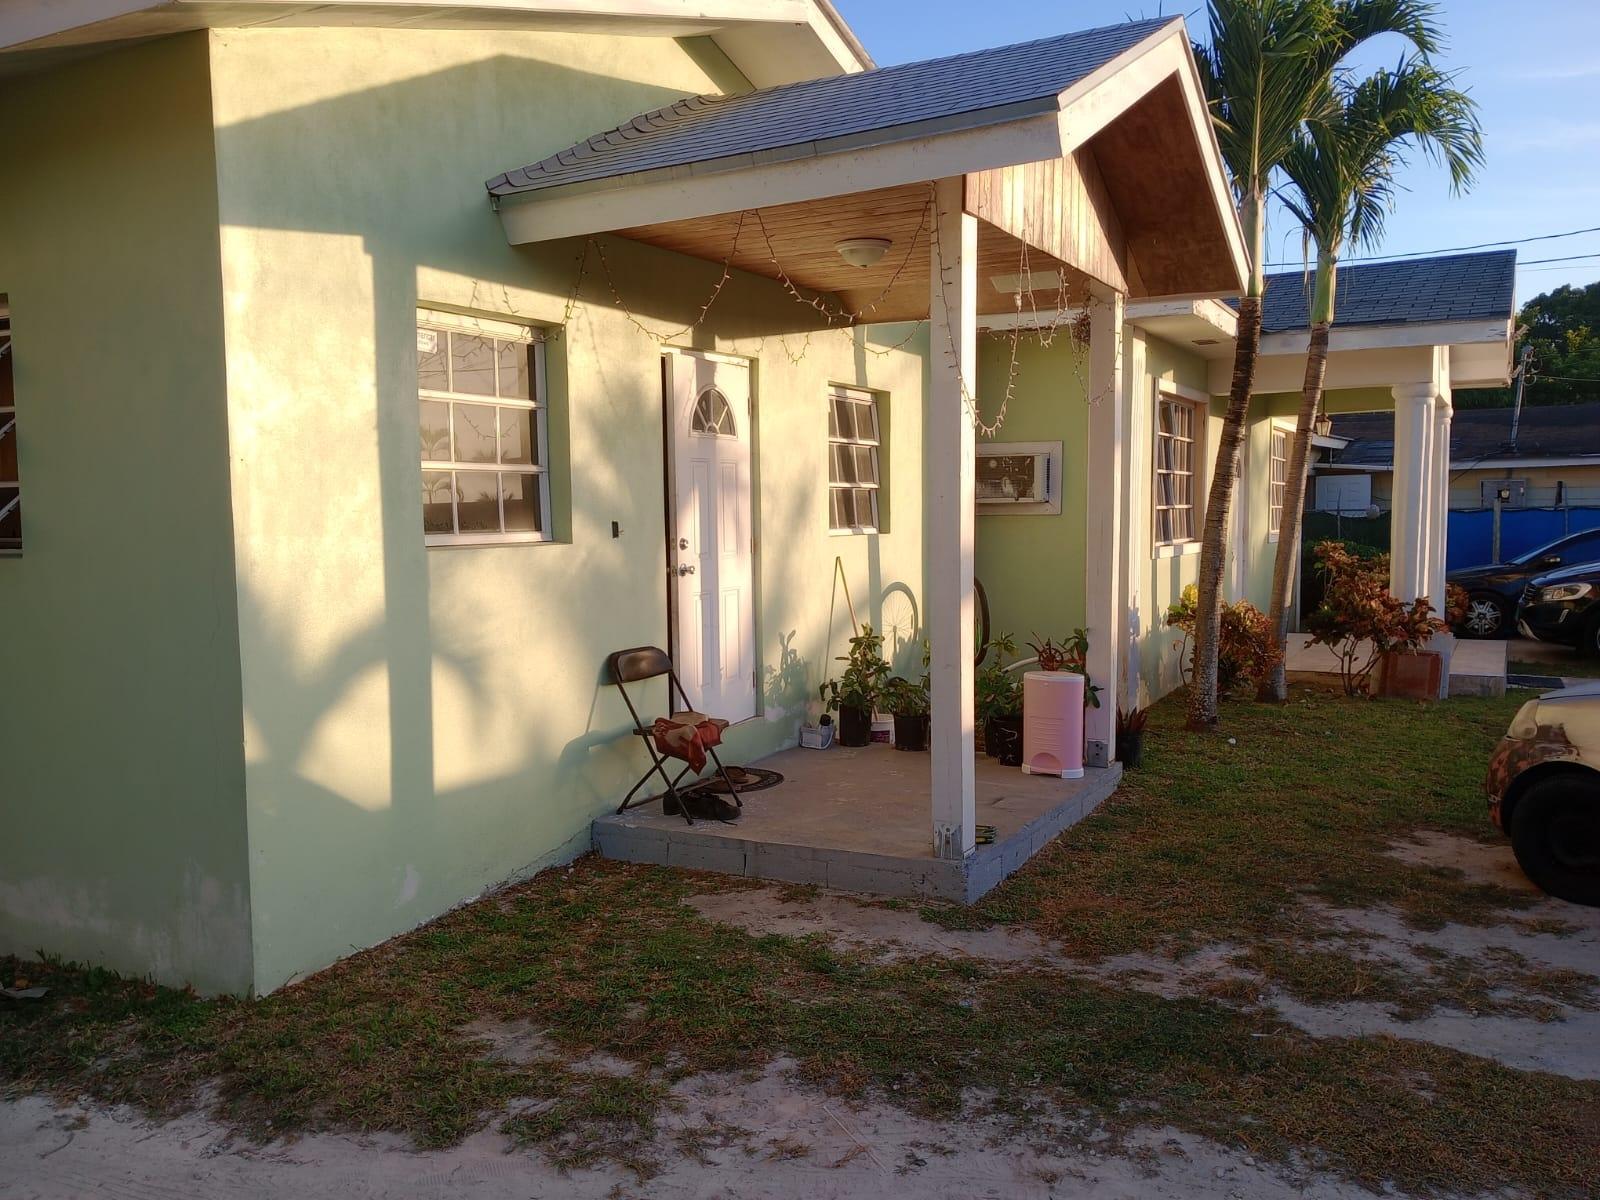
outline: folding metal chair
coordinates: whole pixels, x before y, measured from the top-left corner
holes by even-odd
[[[694,821],[677,785],[694,769],[688,763],[674,776],[668,774],[666,758],[657,749],[653,724],[645,724],[625,685],[640,683],[666,676],[668,683],[668,708],[681,701],[683,708],[672,715],[693,711],[693,707],[676,674],[670,659],[664,651],[654,646],[642,646],[616,652],[609,656],[607,662],[612,681],[618,688],[634,722],[636,735],[641,738],[652,760],[652,765],[630,791],[617,810],[618,814],[636,805],[633,797],[657,774],[666,784],[666,796],[672,799],[687,822],[692,825]],[[727,787],[729,796],[737,807],[742,808],[742,800],[714,746],[706,746],[707,753]],[[648,803],[658,797],[650,796],[637,801],[638,806]]]

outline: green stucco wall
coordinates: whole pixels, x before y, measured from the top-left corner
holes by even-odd
[[[262,991],[417,923],[502,880],[587,849],[590,819],[618,802],[647,762],[601,669],[612,649],[667,640],[659,342],[639,331],[616,304],[596,258],[567,320],[580,245],[510,249],[481,182],[686,93],[711,89],[704,56],[664,39],[463,32],[259,30],[211,35],[246,733],[255,984]],[[758,655],[764,714],[729,731],[735,761],[788,744],[832,654],[842,652],[850,617],[831,577],[841,559],[860,618],[921,611],[923,531],[918,517],[924,372],[919,342],[886,354],[841,331],[802,334],[808,315],[774,284],[736,275],[703,325],[677,341],[752,359],[758,447]],[[420,529],[414,318],[417,303],[566,327],[549,348],[558,544],[426,550]],[[826,526],[826,388],[832,381],[881,388],[889,414],[889,534],[832,538]],[[610,275],[638,319],[663,332],[689,324],[720,273],[710,264],[608,239]]]
[[[1047,347],[1025,336],[1018,344],[1016,379],[1003,426],[991,441],[1063,443],[1061,514],[978,515],[975,567],[989,597],[993,633],[1012,633],[1021,645],[1036,635],[1059,639],[1085,623],[1085,585],[1088,508],[1093,501],[1087,492],[1088,410],[1085,394],[1088,365],[1063,332]],[[1205,361],[1129,327],[1124,333],[1124,405],[1130,459],[1122,498],[1124,535],[1129,544],[1128,600],[1138,619],[1138,688],[1141,703],[1159,697],[1182,682],[1175,635],[1163,625],[1166,609],[1196,576],[1197,554],[1159,556],[1153,546],[1150,491],[1154,404],[1159,391],[1177,385],[1196,397],[1206,395]],[[980,339],[979,397],[985,419],[993,420],[1005,395],[1011,356],[1009,335]],[[1213,414],[1202,433],[1207,464],[1213,460],[1221,421]]]
[[[13,308],[26,553],[0,565],[0,949],[28,957],[38,949],[209,990],[244,991],[251,985],[238,637],[235,611],[215,188],[205,36],[195,34],[122,50],[0,85],[0,159],[6,163],[0,204],[0,284]]]
[[[1013,515],[979,510],[976,522],[975,575],[985,584],[993,635],[1012,634],[1023,656],[1035,635],[1059,642],[1085,623],[1083,568],[1087,533],[1086,504],[1088,410],[1084,392],[1089,368],[1086,354],[1075,349],[1064,329],[1045,347],[1035,336],[1018,339],[1015,381],[1000,430],[991,439],[980,439],[977,452],[983,453],[985,442],[1062,442],[1061,512]],[[1011,364],[1011,336],[984,334],[979,339],[978,397],[984,421],[995,421],[1005,400]]]

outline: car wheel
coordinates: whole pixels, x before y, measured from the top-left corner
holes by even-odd
[[[1600,907],[1600,775],[1562,774],[1534,783],[1513,807],[1510,834],[1518,864],[1531,881],[1550,895],[1579,904]]]
[[[1473,593],[1469,597],[1465,616],[1461,622],[1460,631],[1464,636],[1475,638],[1493,638],[1503,636],[1508,623],[1506,609],[1500,598],[1488,593]]]
[[[1597,613],[1590,621],[1585,631],[1580,647],[1580,652],[1590,658],[1600,658],[1600,613]]]

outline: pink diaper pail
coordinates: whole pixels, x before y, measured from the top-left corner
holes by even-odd
[[[1071,779],[1083,778],[1084,725],[1084,676],[1075,673],[1034,671],[1024,674],[1023,771],[1030,774],[1050,775]]]

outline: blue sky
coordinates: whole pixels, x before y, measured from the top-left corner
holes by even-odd
[[[1409,166],[1380,253],[1423,251],[1600,226],[1600,3],[1595,0],[1441,0],[1442,21],[1450,41],[1442,60],[1481,105],[1488,164],[1470,195],[1452,197],[1443,173],[1419,157]],[[1053,35],[1144,16],[1182,13],[1196,33],[1204,29],[1202,3],[1148,0],[834,0],[880,65],[890,64]],[[1565,283],[1584,284],[1600,280],[1600,233],[1519,245],[1518,302]],[[1270,231],[1269,261],[1300,263],[1299,231],[1279,212]],[[1393,64],[1403,48],[1398,40],[1372,46],[1353,65],[1366,68]],[[1531,264],[1529,260],[1584,254],[1597,255],[1585,262]]]

